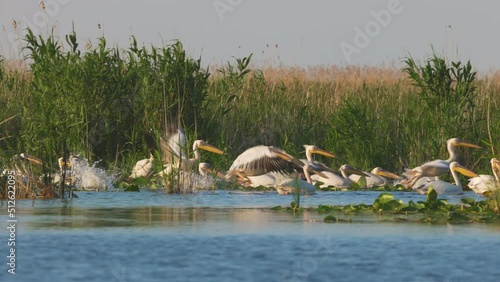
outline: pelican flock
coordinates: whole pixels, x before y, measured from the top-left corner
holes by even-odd
[[[150,152],[150,157],[138,161],[132,169],[129,179],[141,177],[148,178],[154,175],[159,175],[166,181],[186,182],[189,186],[201,187],[214,187],[215,181],[234,181],[243,186],[257,187],[262,186],[274,189],[280,194],[287,194],[298,192],[302,194],[313,195],[317,188],[371,188],[381,186],[403,184],[408,188],[423,194],[431,187],[439,194],[459,194],[464,192],[457,173],[460,173],[470,178],[467,187],[480,195],[491,190],[500,188],[500,161],[496,157],[490,160],[493,175],[478,175],[471,170],[459,164],[456,148],[460,146],[474,148],[480,148],[480,146],[455,138],[447,139],[446,146],[449,156],[446,160],[439,159],[427,162],[412,169],[406,170],[401,176],[378,167],[374,168],[369,172],[360,170],[347,164],[342,165],[337,171],[329,166],[314,160],[313,156],[317,154],[330,158],[336,158],[334,154],[315,145],[303,145],[306,159],[298,159],[277,147],[260,145],[248,148],[234,160],[228,171],[212,173],[210,164],[202,161],[200,149],[217,154],[225,154],[222,150],[202,140],[196,140],[192,143],[193,157],[189,159],[186,149],[186,136],[181,129],[173,127],[166,127],[157,138],[152,130],[144,137]],[[62,157],[58,161],[61,175],[68,175],[72,177],[73,166],[78,161],[78,157],[71,156],[67,162]],[[15,160],[21,160],[32,164],[43,165],[42,159],[23,153],[15,156]],[[438,178],[449,171],[455,182],[450,184]],[[164,166],[162,171],[155,173],[155,162]],[[160,156],[158,160],[155,156]]]
[[[251,147],[237,156],[226,173],[217,172],[216,176],[221,181],[234,181],[243,186],[257,187],[261,186],[273,188],[280,194],[288,194],[298,191],[303,194],[314,195],[317,187],[324,188],[330,187],[341,188],[350,188],[354,182],[361,188],[370,188],[384,186],[390,184],[405,183],[408,189],[412,188],[421,192],[433,187],[438,193],[449,194],[462,193],[462,186],[458,180],[457,171],[472,178],[469,182],[469,187],[478,191],[487,191],[493,184],[498,185],[498,173],[500,166],[497,160],[492,162],[493,176],[478,175],[457,163],[456,147],[481,148],[477,145],[455,138],[446,140],[446,145],[449,156],[446,160],[437,159],[408,170],[401,176],[377,167],[368,172],[353,167],[347,164],[343,165],[337,170],[314,160],[313,156],[317,154],[330,158],[336,158],[334,154],[315,145],[304,145],[306,159],[298,159],[278,147],[261,145]],[[146,141],[149,148],[160,152],[162,162],[164,167],[163,171],[156,174],[161,176],[170,175],[175,171],[182,173],[176,178],[192,178],[193,174],[206,178],[215,176],[207,174],[210,164],[201,162],[200,149],[222,155],[223,151],[202,140],[195,140],[192,146],[194,157],[189,159],[185,151],[186,137],[182,130],[174,127],[167,127],[158,138],[158,147],[150,136]],[[154,171],[154,154],[150,158],[139,161],[134,168],[130,177],[150,177]],[[449,170],[456,184],[449,183],[439,180],[439,176],[447,173]],[[198,164],[198,172],[194,171]]]

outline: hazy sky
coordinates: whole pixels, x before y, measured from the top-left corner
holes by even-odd
[[[369,0],[361,1],[319,0],[315,1],[279,0],[157,0],[144,1],[116,0],[99,1],[91,0],[45,0],[46,9],[44,14],[37,0],[0,0],[0,23],[3,29],[0,36],[1,54],[8,56],[16,56],[16,46],[11,39],[23,29],[13,30],[13,19],[23,28],[28,24],[43,34],[47,34],[53,25],[60,36],[70,32],[73,22],[81,45],[104,34],[109,44],[117,44],[121,47],[129,47],[129,36],[134,34],[140,43],[160,45],[173,39],[180,39],[192,56],[201,57],[205,63],[219,64],[233,57],[242,57],[254,52],[254,64],[313,65],[346,65],[351,64],[372,65],[393,64],[409,53],[420,60],[431,54],[431,47],[452,59],[457,59],[457,47],[460,60],[470,60],[481,71],[500,68],[500,15],[500,1],[420,0]]]

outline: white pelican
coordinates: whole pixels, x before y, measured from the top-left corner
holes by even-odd
[[[302,171],[304,164],[281,149],[270,146],[256,146],[248,149],[237,157],[231,166],[226,176],[227,179],[237,176],[246,179],[250,176],[260,176],[270,172],[277,172],[284,173],[291,172],[291,168],[297,171]]]
[[[449,195],[462,194],[463,192],[462,186],[459,178],[456,172],[459,172],[464,175],[470,177],[477,177],[478,175],[472,171],[460,165],[458,162],[455,161],[450,163],[449,168],[455,182],[455,185],[441,180],[436,180],[428,182],[423,188],[417,190],[419,193],[426,194],[429,188],[431,187],[439,194],[445,194]]]
[[[364,174],[368,176],[365,177],[366,181],[366,188],[370,188],[387,185],[387,179],[384,177],[388,177],[394,179],[398,179],[401,177],[393,173],[387,171],[379,167],[377,167],[370,171],[372,172],[367,172],[363,171]],[[363,176],[356,174],[352,174],[348,176],[350,180],[357,183],[360,179]]]
[[[201,159],[201,155],[198,149],[203,149],[207,151],[219,154],[223,154],[223,151],[209,144],[202,140],[195,140],[193,146],[194,158],[188,159],[184,156],[178,159],[172,163],[168,163],[164,164],[165,169],[161,173],[165,175],[169,175],[173,171],[176,169],[187,171],[193,171],[196,165]]]
[[[193,149],[195,157],[190,159],[187,158],[184,152],[186,144],[186,136],[182,130],[171,125],[165,127],[159,139],[159,149],[155,142],[154,133],[151,128],[145,136],[146,144],[150,150],[159,150],[161,154],[161,159],[165,167],[164,174],[169,174],[173,169],[178,169],[191,171],[195,169],[197,163],[200,161],[201,157],[200,153],[197,149],[204,149],[204,150],[219,154],[223,154],[223,151],[213,146],[202,140],[197,140],[193,142]]]
[[[312,184],[312,180],[310,176],[309,171],[314,171],[314,168],[308,164],[303,165],[303,173],[306,179],[306,180],[301,179],[297,178],[288,178],[281,181],[275,185],[275,188],[279,194],[293,194],[297,188],[301,195],[302,194],[311,195],[315,194],[316,187]]]
[[[447,149],[449,153],[449,159],[445,160],[438,159],[433,161],[427,162],[415,168],[406,171],[405,174],[411,176],[408,182],[412,183],[422,177],[428,176],[431,177],[439,176],[448,172],[450,167],[450,163],[456,161],[457,155],[455,151],[455,147],[460,146],[470,147],[475,148],[480,148],[482,147],[466,142],[462,141],[457,138],[452,138],[447,140]],[[413,185],[411,183],[409,187],[410,189]]]
[[[338,188],[349,188],[352,182],[349,178],[348,174],[357,174],[363,176],[367,176],[363,172],[350,166],[350,165],[345,164],[340,167],[339,171],[340,171],[341,175],[335,172],[329,171],[322,171],[323,174],[327,176],[327,178],[321,176],[316,174],[311,176],[312,180],[315,182],[321,182],[324,183],[319,186],[322,188],[324,188],[332,186]]]
[[[479,175],[478,177],[470,178],[469,180],[468,187],[476,193],[481,194],[487,191],[496,189],[500,189],[500,161],[496,158],[491,158],[490,162],[493,174],[493,176],[489,175]]]
[[[130,176],[128,177],[134,179],[140,177],[144,177],[146,178],[152,175],[154,171],[154,160],[155,158],[153,154],[150,154],[150,158],[148,159],[143,159],[138,161],[135,165]]]

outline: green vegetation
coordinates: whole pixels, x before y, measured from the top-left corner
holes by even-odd
[[[225,171],[237,155],[249,147],[260,144],[278,146],[299,157],[304,157],[302,144],[315,144],[337,154],[336,160],[317,158],[335,168],[345,163],[368,170],[378,165],[399,174],[403,169],[436,158],[446,158],[445,140],[455,137],[483,146],[483,149],[459,149],[459,162],[479,173],[491,173],[487,159],[497,155],[500,147],[500,78],[496,75],[478,78],[470,63],[449,62],[437,54],[421,63],[410,57],[406,59],[403,71],[388,68],[344,67],[250,69],[252,55],[228,63],[212,72],[203,68],[202,60],[189,57],[179,41],[160,47],[139,46],[132,36],[129,48],[109,47],[105,38],[100,38],[96,46],[80,48],[75,31],[69,34],[62,43],[58,37],[41,38],[28,31],[25,40],[25,51],[28,55],[24,62],[0,61],[0,167],[5,167],[16,153],[26,152],[43,159],[42,174],[58,171],[57,161],[59,157],[68,158],[71,153],[79,153],[91,162],[101,160],[100,165],[116,175],[128,176],[135,162],[149,155],[143,136],[149,128],[159,131],[167,123],[174,123],[185,129],[189,143],[196,139],[203,139],[226,151],[227,155],[202,154],[203,161],[209,161],[216,170]]]
[[[280,211],[298,213],[305,211],[328,215],[324,217],[324,222],[330,223],[341,222],[354,222],[368,219],[378,221],[397,221],[428,223],[460,223],[483,222],[491,222],[500,223],[500,214],[498,202],[498,198],[487,196],[485,200],[477,201],[471,198],[465,198],[461,199],[461,204],[449,204],[445,199],[438,199],[436,192],[431,187],[427,194],[426,200],[416,202],[410,201],[406,204],[401,200],[395,199],[393,195],[388,193],[381,193],[372,205],[363,204],[353,205],[320,205],[314,208],[300,208],[293,201],[289,207],[284,207],[278,206],[271,209],[274,211]]]

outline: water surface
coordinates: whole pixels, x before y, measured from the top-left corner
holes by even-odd
[[[215,191],[189,195],[171,195],[156,191],[142,191],[138,193],[106,192],[78,192],[78,198],[70,200],[17,201],[17,263],[15,276],[8,274],[6,264],[1,263],[0,281],[274,281],[356,281],[363,280],[388,281],[496,281],[500,275],[500,226],[492,224],[436,225],[409,223],[377,222],[357,218],[353,223],[323,223],[324,216],[306,212],[296,215],[284,212],[275,212],[268,209],[277,205],[288,206],[293,198],[269,193]],[[302,198],[302,205],[370,203],[381,193],[373,191],[352,191],[348,192],[321,192],[316,195]],[[425,196],[406,192],[394,192],[395,197],[407,201],[425,200]],[[461,197],[477,197],[473,194],[448,197],[449,202],[458,202]],[[8,219],[4,201],[0,213],[3,223]],[[5,239],[1,249],[5,259],[8,253]],[[8,234],[3,227],[0,237],[7,238]]]

